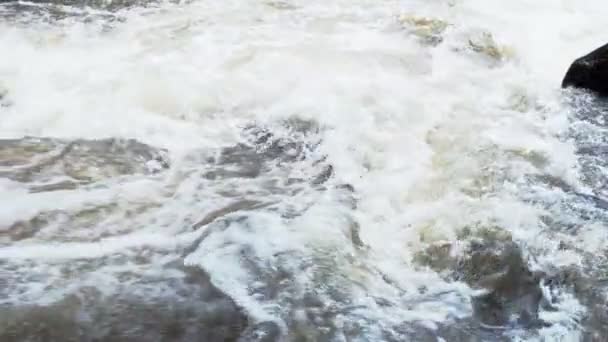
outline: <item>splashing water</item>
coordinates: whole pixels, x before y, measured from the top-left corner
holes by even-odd
[[[368,341],[515,340],[599,340],[605,332],[606,221],[605,105],[588,95],[558,89],[570,61],[602,44],[607,5],[602,2],[441,0],[435,1],[306,1],[200,0],[183,2],[12,2],[0,4],[0,269],[0,338],[8,341],[41,338],[49,340]]]

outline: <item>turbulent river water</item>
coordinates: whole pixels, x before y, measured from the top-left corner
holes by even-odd
[[[607,258],[608,222],[608,105],[587,94],[558,88],[570,62],[604,43],[608,3],[603,1],[525,0],[196,0],[179,2],[60,0],[0,3],[0,341],[606,341],[608,335]]]

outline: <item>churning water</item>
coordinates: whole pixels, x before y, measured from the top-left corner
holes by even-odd
[[[608,167],[608,107],[587,95],[558,89],[570,61],[605,43],[606,1],[544,0],[277,0],[171,1],[50,1],[0,3],[0,341],[604,341],[608,333],[608,258]]]

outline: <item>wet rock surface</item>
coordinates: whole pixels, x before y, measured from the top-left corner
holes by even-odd
[[[604,45],[586,55],[575,60],[569,68],[562,82],[562,87],[572,87],[589,90],[594,92],[598,95],[604,96],[608,96],[608,45]]]
[[[106,12],[91,13],[79,10],[73,7],[60,4],[37,2],[7,1],[9,2],[0,2],[0,17],[5,23],[16,26],[26,27],[33,22],[53,24],[68,19],[74,19],[83,22],[89,22],[93,20],[100,20],[106,23],[105,28],[108,29],[110,24],[117,21],[121,21],[124,19],[110,11]],[[0,107],[9,107],[12,103],[9,98],[5,98]]]
[[[184,266],[184,258],[220,235],[235,229],[234,225],[247,227],[251,220],[249,213],[255,211],[279,212],[287,219],[295,219],[310,206],[305,202],[286,208],[273,204],[272,196],[292,191],[294,195],[304,191],[327,191],[326,184],[334,174],[323,158],[308,160],[319,139],[302,137],[318,134],[319,128],[313,123],[296,119],[278,124],[287,132],[278,134],[266,127],[250,126],[243,131],[244,142],[214,151],[194,151],[187,160],[198,172],[177,172],[178,182],[201,181],[207,186],[240,184],[220,196],[226,203],[201,214],[190,215],[201,219],[183,221],[180,231],[202,231],[201,236],[188,243],[166,249],[144,244],[120,249],[101,257],[73,256],[66,252],[57,260],[0,259],[0,273],[12,275],[1,282],[0,299],[0,341],[277,341],[287,338],[304,341],[334,340],[339,334],[338,327],[329,324],[342,310],[326,303],[315,294],[302,295],[295,278],[299,267],[320,267],[307,262],[294,268],[290,266],[292,255],[278,256],[276,267],[269,267],[247,244],[239,243],[242,265],[258,278],[250,290],[268,302],[279,301],[285,305],[287,330],[273,322],[255,321],[225,293],[212,283],[213,270],[198,266]],[[34,196],[57,193],[74,194],[81,191],[100,191],[144,178],[159,183],[170,166],[167,152],[132,140],[65,140],[45,138],[25,138],[0,141],[0,177],[24,187]],[[103,204],[66,209],[54,208],[51,204],[43,211],[0,230],[0,242],[7,246],[27,241],[31,244],[42,242],[102,242],[109,237],[120,238],[124,234],[160,224],[154,214],[172,206],[171,196],[154,200]],[[343,193],[344,206],[355,206],[352,185],[331,188]],[[164,191],[179,198],[192,190],[169,182]],[[355,227],[346,233],[354,244],[362,243]],[[304,173],[294,165],[309,165],[311,173]],[[304,320],[297,313],[304,308],[310,311]],[[44,291],[31,287],[33,283],[44,284]],[[319,321],[328,326],[319,333]],[[109,283],[96,285],[98,277]]]
[[[549,271],[543,282],[550,290],[565,289],[572,292],[576,297],[587,309],[583,319],[580,323],[584,328],[584,332],[582,336],[582,341],[589,342],[603,341],[608,333],[608,301],[605,294],[608,289],[608,283],[603,278],[603,274],[599,274],[574,267],[567,267],[557,270]]]
[[[542,234],[550,253],[581,256],[580,261],[573,265],[544,266],[542,272],[530,270],[530,260],[523,257],[521,248],[513,242],[511,236],[499,228],[483,229],[464,229],[458,242],[466,241],[466,247],[461,254],[454,255],[455,244],[448,242],[431,245],[426,251],[418,255],[417,262],[432,268],[448,278],[461,280],[472,286],[489,292],[473,297],[474,316],[469,320],[443,326],[439,330],[446,340],[451,334],[444,331],[456,332],[465,330],[472,340],[487,341],[500,339],[511,340],[507,332],[510,328],[525,329],[530,337],[534,337],[535,332],[550,327],[550,323],[543,320],[541,312],[552,314],[564,308],[558,298],[565,293],[572,295],[584,309],[574,323],[582,332],[576,341],[603,341],[608,333],[606,322],[608,307],[605,297],[608,286],[605,280],[605,266],[606,250],[604,246],[590,247],[594,243],[585,236],[591,228],[608,222],[606,194],[607,182],[605,174],[606,160],[604,151],[607,143],[605,136],[608,108],[604,99],[582,92],[575,92],[565,100],[572,106],[571,129],[568,133],[574,143],[580,167],[581,179],[586,189],[552,175],[541,173],[529,176],[525,181],[531,191],[521,196],[524,200],[545,210],[540,218],[546,229]],[[529,259],[546,252],[532,249],[526,252]],[[542,171],[542,158],[535,158],[535,162]],[[592,238],[602,238],[602,233]]]
[[[562,303],[556,298],[565,293],[574,297],[582,307],[581,312],[575,323],[581,330],[580,341],[603,341],[608,334],[606,322],[607,303],[605,297],[608,286],[605,281],[606,251],[603,234],[605,230],[603,226],[608,222],[608,202],[606,198],[608,186],[605,169],[608,165],[605,153],[608,142],[605,134],[608,121],[608,107],[605,99],[589,92],[574,89],[569,92],[564,99],[570,110],[570,128],[567,135],[574,145],[578,161],[581,183],[572,183],[549,174],[538,174],[526,180],[532,190],[521,197],[545,211],[539,218],[547,229],[542,233],[549,250],[553,255],[577,255],[576,261],[565,265],[546,265],[540,275],[540,284],[546,295],[541,301],[540,307],[547,312],[552,313],[563,309]],[[539,252],[532,250],[531,254]]]
[[[348,265],[339,265],[338,261],[347,254],[360,249],[363,245],[354,219],[343,233],[348,244],[342,247],[345,251],[336,251],[333,246],[318,246],[312,255],[296,248],[282,249],[274,252],[270,258],[260,256],[256,243],[275,244],[273,239],[282,237],[282,232],[272,233],[256,224],[254,217],[247,214],[250,209],[266,211],[279,214],[284,222],[297,222],[313,205],[305,196],[295,204],[252,201],[239,201],[197,222],[192,228],[206,227],[205,232],[189,246],[186,253],[192,261],[199,260],[197,250],[213,251],[223,255],[222,250],[238,249],[238,267],[245,270],[249,277],[248,294],[258,302],[260,307],[267,306],[275,308],[277,321],[261,321],[249,326],[238,341],[258,341],[263,342],[286,341],[337,341],[343,339],[365,339],[366,333],[362,327],[362,322],[356,323],[344,318],[353,315],[363,320],[368,320],[353,313],[359,308],[350,302],[348,291],[348,272],[359,267],[354,260],[350,260]],[[311,194],[329,192],[338,196],[342,205],[348,208],[356,207],[353,187],[349,185],[332,186],[330,180],[333,176],[333,169],[322,156],[315,156],[315,149],[319,143],[317,135],[320,129],[315,123],[299,120],[289,120],[281,124],[290,134],[277,134],[265,127],[249,127],[245,129],[246,142],[233,147],[226,148],[210,159],[212,171],[203,172],[203,177],[212,182],[236,179],[247,182],[279,172],[283,180],[266,188],[269,196],[276,193],[289,193],[295,196],[306,193]],[[241,241],[237,236],[249,236],[252,241]],[[256,241],[258,237],[263,237],[264,242]],[[230,265],[230,257],[224,261]],[[343,266],[350,270],[340,270]]]
[[[184,277],[161,279],[139,279],[141,283],[148,282],[159,288],[170,288],[172,292],[164,296],[148,295],[144,297],[133,295],[139,289],[136,284],[110,296],[104,295],[103,290],[90,287],[80,289],[73,294],[54,303],[46,305],[0,306],[0,340],[8,342],[35,341],[193,341],[236,341],[247,325],[247,318],[234,302],[210,283],[208,274],[199,269],[182,267],[178,272]]]
[[[108,257],[69,261],[70,266],[44,265],[49,270],[62,269],[63,278],[53,280],[53,273],[17,261],[0,264],[1,270],[12,275],[0,292],[0,317],[0,341],[56,341],[311,341],[366,340],[370,335],[369,327],[380,322],[357,311],[363,306],[352,301],[350,292],[370,274],[381,274],[357,258],[366,253],[365,241],[359,234],[358,222],[346,214],[341,247],[318,245],[312,255],[292,247],[276,251],[271,256],[258,254],[254,239],[261,236],[271,244],[276,232],[256,221],[253,212],[271,213],[293,223],[311,208],[318,197],[296,197],[302,193],[334,195],[345,209],[357,209],[356,190],[350,185],[337,185],[332,182],[333,168],[322,155],[315,154],[321,128],[310,122],[297,120],[279,123],[280,130],[258,126],[246,127],[241,143],[215,150],[195,151],[187,159],[187,167],[167,187],[167,197],[155,203],[129,204],[128,211],[115,203],[70,211],[47,210],[0,231],[4,245],[21,242],[60,241],[92,242],[160,224],[155,215],[157,210],[172,210],[171,203],[181,197],[192,196],[192,183],[196,192],[221,184],[236,186],[223,189],[216,205],[197,212],[198,196],[189,199],[193,214],[177,220],[180,232],[197,232],[201,234],[185,243],[165,249],[144,245],[113,252]],[[415,260],[433,269],[450,281],[461,281],[483,292],[471,298],[473,314],[470,318],[455,318],[432,329],[413,323],[387,326],[373,333],[387,341],[415,340],[420,341],[509,341],[505,331],[521,329],[533,332],[548,325],[539,316],[540,307],[551,308],[542,294],[540,284],[561,289],[570,288],[590,310],[583,322],[590,342],[605,333],[605,302],[600,302],[601,282],[579,275],[537,274],[532,271],[519,246],[507,231],[497,227],[472,226],[463,229],[459,240],[468,242],[462,255],[454,255],[452,242],[433,244]],[[27,138],[0,142],[0,164],[4,179],[23,185],[33,194],[52,194],[57,188],[32,186],[64,177],[75,183],[59,190],[69,192],[127,177],[157,178],[172,167],[166,152],[138,142],[112,139],[96,141]],[[220,290],[223,281],[213,278],[217,269],[205,263],[193,263],[208,253],[225,251],[227,257],[238,256],[238,266],[251,277],[247,293],[264,305],[280,307],[276,315],[280,322],[254,320],[246,310],[235,303],[232,294]],[[27,293],[32,278],[46,286],[51,292],[71,284],[75,287],[42,305],[34,300],[5,301],[19,293]],[[107,272],[124,284],[107,292],[91,284],[95,274]],[[378,306],[399,308],[415,304],[376,298]],[[288,205],[277,199],[286,193],[299,199]],[[112,221],[122,229],[99,235]],[[576,193],[556,180],[547,180],[548,184]],[[399,290],[387,276],[385,285]],[[139,221],[135,226],[124,227],[135,218]],[[146,273],[162,265],[152,277]],[[49,230],[57,222],[62,228]]]
[[[222,149],[215,155],[205,160],[216,168],[207,172],[205,177],[211,179],[238,178],[255,178],[268,171],[274,166],[279,166],[286,163],[291,163],[304,160],[309,152],[313,150],[320,140],[307,141],[306,137],[318,134],[319,128],[315,124],[300,120],[293,120],[282,123],[294,137],[276,137],[274,133],[267,128],[254,126],[248,127],[243,132],[246,142]]]
[[[169,168],[167,152],[133,140],[110,139],[94,140],[66,140],[46,138],[24,138],[19,139],[0,140],[0,179],[11,182],[16,190],[16,196],[24,190],[32,194],[40,194],[42,200],[54,192],[58,192],[56,205],[43,200],[41,209],[26,213],[19,219],[0,223],[0,245],[33,238],[56,241],[89,241],[123,233],[128,229],[122,221],[138,216],[159,205],[157,201],[126,200],[125,207],[113,200],[82,204],[66,205],[62,199],[77,197],[77,190],[91,193],[102,192],[141,177],[157,177]],[[91,229],[101,225],[104,229]]]
[[[316,150],[321,140],[318,125],[302,120],[283,121],[276,127],[251,126],[244,129],[241,143],[215,150],[195,151],[186,158],[188,167],[166,186],[167,197],[154,203],[130,203],[127,210],[114,203],[68,211],[49,209],[0,231],[3,244],[46,241],[97,241],[159,224],[155,216],[156,210],[171,210],[172,201],[193,193],[184,184],[197,184],[199,191],[222,184],[236,186],[223,188],[216,205],[179,222],[179,232],[200,232],[199,236],[169,249],[140,246],[110,253],[107,257],[73,261],[61,271],[63,278],[50,281],[53,275],[15,261],[0,265],[6,273],[13,273],[0,294],[5,299],[30,290],[21,286],[36,278],[52,291],[70,284],[82,284],[44,304],[29,299],[1,304],[0,340],[99,341],[282,341],[312,341],[365,340],[378,321],[359,312],[361,305],[352,302],[350,293],[367,274],[380,274],[357,258],[367,252],[356,220],[345,215],[342,247],[318,245],[313,255],[289,248],[276,251],[271,257],[259,255],[254,242],[247,241],[261,235],[272,244],[273,233],[258,223],[253,213],[271,213],[288,222],[295,222],[314,205],[315,194],[333,194],[344,207],[354,211],[357,207],[356,190],[350,185],[337,185],[332,182],[334,169]],[[467,241],[463,254],[453,254],[454,244],[449,242],[431,244],[415,261],[436,271],[449,281],[461,281],[481,292],[471,298],[473,316],[468,318],[456,317],[432,329],[413,323],[385,327],[373,334],[382,334],[386,341],[416,340],[421,341],[459,340],[482,341],[509,341],[506,331],[518,329],[534,332],[549,325],[539,315],[540,309],[552,310],[551,297],[544,298],[540,286],[572,291],[589,310],[583,321],[586,336],[591,342],[606,333],[605,314],[606,303],[600,298],[604,288],[599,275],[591,276],[559,269],[550,274],[533,273],[520,247],[507,231],[498,227],[471,226],[463,229],[458,241]],[[172,167],[166,151],[131,140],[63,140],[39,138],[0,141],[0,168],[4,179],[22,185],[32,194],[47,194],[59,191],[71,192],[138,177],[157,179]],[[205,254],[225,250],[228,257],[238,255],[238,266],[252,277],[247,292],[262,305],[277,305],[276,321],[257,321],[235,303],[230,293],[220,290],[223,281],[213,278],[217,269],[204,263],[193,263]],[[106,271],[126,285],[107,292],[90,284],[90,278]],[[581,194],[558,179],[543,176],[533,181],[584,198]],[[138,224],[102,234],[104,227],[135,219]],[[397,308],[414,304],[377,299],[376,305]],[[299,199],[292,204],[282,203],[277,196],[286,194]],[[67,188],[56,184],[62,177],[73,183]],[[192,211],[201,200],[195,196],[191,199]],[[162,264],[153,277],[146,273]],[[385,285],[398,288],[388,276]],[[296,197],[307,192],[313,197]],[[57,264],[50,263],[49,270],[56,269]],[[129,269],[115,273],[114,269]]]
[[[468,241],[464,252],[457,256],[452,252],[453,244],[445,243],[432,245],[416,257],[416,262],[431,267],[450,279],[461,281],[483,292],[472,298],[474,316],[468,320],[458,320],[458,322],[441,327],[443,337],[453,339],[464,336],[475,336],[480,342],[488,338],[508,340],[507,336],[503,336],[503,332],[509,328],[537,329],[545,325],[539,317],[539,308],[544,298],[540,287],[541,275],[532,272],[523,256],[520,248],[511,238],[507,232],[497,227],[471,229],[467,227],[463,231],[464,235],[474,234]]]
[[[185,159],[195,168],[176,173],[180,183],[203,182],[200,188],[236,184],[223,189],[217,205],[182,222],[180,231],[201,233],[189,242],[167,249],[142,246],[90,260],[70,261],[59,280],[35,267],[9,263],[1,266],[14,275],[0,295],[6,298],[29,290],[19,284],[33,275],[54,291],[68,284],[82,284],[43,305],[31,300],[2,304],[5,319],[0,326],[0,340],[99,341],[313,341],[364,340],[372,334],[383,334],[385,341],[417,340],[421,341],[458,340],[484,341],[509,339],[503,334],[505,328],[538,329],[544,325],[538,314],[542,299],[539,276],[531,272],[521,251],[508,233],[496,227],[464,229],[461,238],[469,241],[466,252],[455,259],[450,243],[432,245],[417,261],[439,272],[451,281],[462,281],[484,293],[472,298],[473,317],[455,319],[432,330],[410,322],[369,332],[378,321],[359,312],[361,306],[352,302],[350,293],[366,275],[379,273],[358,260],[357,256],[366,252],[365,240],[361,238],[357,221],[346,215],[341,248],[319,245],[312,255],[290,248],[277,251],[270,257],[260,255],[251,239],[262,236],[272,244],[273,232],[255,222],[254,212],[278,213],[283,221],[294,222],[311,208],[316,197],[304,198],[288,205],[275,200],[279,194],[332,193],[345,208],[357,209],[356,190],[350,185],[332,184],[333,168],[315,150],[320,142],[320,126],[300,119],[279,123],[280,130],[259,126],[244,128],[242,143],[212,151],[196,151]],[[31,187],[64,176],[76,185],[60,189],[67,192],[125,177],[156,177],[172,167],[166,152],[137,142],[111,139],[98,141],[27,138],[1,141],[0,158],[4,178],[24,185],[34,194],[58,191],[53,187]],[[128,212],[113,204],[67,212],[49,210],[17,223],[2,232],[5,244],[23,241],[101,241],[105,238],[159,224],[154,214],[185,194],[179,185],[171,184],[167,189],[169,197],[153,204],[129,204]],[[194,263],[203,251],[222,254],[224,249],[229,257],[237,255],[239,268],[251,276],[248,294],[264,305],[278,306],[276,316],[282,324],[274,321],[256,321],[221,288],[222,279],[214,279],[216,269],[204,263]],[[89,283],[97,274],[107,272],[124,284],[107,293]],[[113,221],[117,224],[135,219],[142,220],[137,225],[98,235],[93,234]],[[415,304],[394,302],[378,298],[377,305],[398,308]],[[598,316],[589,318],[589,326],[602,326]],[[58,221],[64,230],[47,232]],[[386,286],[396,287],[391,278],[385,278]],[[428,294],[431,301],[443,294]],[[195,197],[191,205],[195,208],[200,200]],[[48,264],[49,271],[55,269],[58,264]]]
[[[111,10],[117,10],[123,8],[135,6],[143,6],[150,4],[158,3],[158,1],[152,0],[33,0],[28,3],[39,5],[64,6],[83,7],[90,7]],[[28,8],[27,4],[20,4],[19,1],[8,0],[2,2],[7,6],[12,6],[15,8],[19,6],[23,9]]]
[[[34,192],[49,191],[75,187],[115,177],[137,174],[149,174],[158,172],[169,167],[169,163],[165,152],[133,140],[108,139],[98,140],[78,140],[72,141],[44,138],[25,138],[21,139],[0,140],[0,177],[23,183],[32,183],[30,190]]]
[[[475,316],[484,327],[493,328],[499,328],[509,325],[516,325],[528,328],[541,325],[538,316],[538,308],[542,298],[542,294],[539,284],[540,279],[530,271],[522,256],[521,251],[517,245],[511,242],[503,243],[491,243],[481,244],[473,243],[469,256],[464,262],[461,270],[463,279],[474,286],[485,289],[489,292],[473,299]]]
[[[442,34],[449,27],[448,23],[440,19],[434,18],[422,17],[409,14],[404,14],[398,17],[399,23],[411,34],[417,37],[422,44],[433,46],[439,45],[443,40]]]
[[[486,31],[480,31],[476,32],[472,32],[469,37],[468,42],[468,49],[476,53],[489,58],[496,61],[500,61],[510,58],[512,53],[507,47],[499,45],[495,40],[492,34]]]
[[[8,97],[8,90],[4,89],[0,84],[0,108],[10,107],[11,103]]]
[[[25,1],[9,0],[11,1],[0,1],[0,18],[7,24],[24,27],[31,26],[32,22],[43,23],[54,26],[58,24],[70,22],[93,23],[99,23],[101,31],[107,32],[126,19],[122,11],[138,7],[153,7],[162,2],[158,0],[53,0],[47,1],[43,0]],[[61,34],[47,36],[48,42],[52,43],[61,41]],[[0,100],[0,107],[7,107],[11,105],[10,99]],[[42,38],[41,43],[45,40]]]

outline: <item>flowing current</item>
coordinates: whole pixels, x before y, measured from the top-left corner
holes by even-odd
[[[197,0],[178,2],[62,1],[0,2],[0,341],[604,341],[608,333],[607,267],[608,217],[607,106],[587,95],[558,88],[571,61],[606,42],[605,28],[608,6],[604,1],[546,0],[347,0]]]

